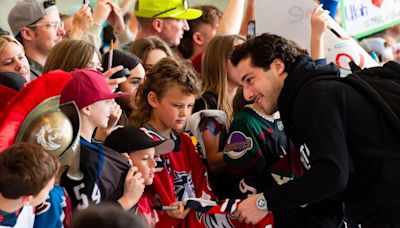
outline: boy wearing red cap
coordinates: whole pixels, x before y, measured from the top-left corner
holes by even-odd
[[[118,201],[122,208],[129,211],[138,201],[144,189],[143,179],[140,173],[135,173],[138,169],[132,166],[126,157],[107,148],[96,142],[92,142],[92,135],[97,127],[107,127],[110,114],[113,102],[113,99],[125,95],[120,93],[112,93],[101,72],[87,69],[80,69],[71,72],[73,79],[65,85],[61,93],[60,100],[60,104],[66,103],[71,101],[75,102],[79,110],[81,121],[80,131],[81,135],[80,141],[81,151],[79,159],[80,169],[84,176],[81,180],[77,180],[66,175],[62,175],[62,184],[70,195],[73,207],[79,209],[85,209],[91,204],[97,204],[103,201]]]

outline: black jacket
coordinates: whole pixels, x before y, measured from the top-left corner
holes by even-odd
[[[400,160],[371,155],[363,153],[362,147],[375,148],[383,148],[394,151],[398,151],[398,138],[378,108],[351,86],[339,80],[315,80],[308,82],[311,78],[339,75],[339,71],[333,64],[321,66],[316,66],[309,57],[300,56],[286,78],[278,102],[279,109],[286,133],[292,140],[300,152],[304,165],[308,170],[304,175],[297,179],[277,188],[264,190],[270,211],[296,207],[326,199],[333,199],[345,202],[346,217],[355,223],[374,224],[382,224],[400,221]]]

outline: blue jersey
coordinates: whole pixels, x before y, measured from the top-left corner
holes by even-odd
[[[71,208],[68,200],[67,199],[67,194],[62,187],[58,186],[54,186],[54,188],[50,191],[49,196],[44,203],[36,207],[35,214],[36,215],[35,219],[34,228],[60,228],[64,227],[64,225],[68,226],[70,221]]]

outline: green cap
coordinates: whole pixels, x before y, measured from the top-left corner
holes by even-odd
[[[189,8],[187,0],[137,0],[134,12],[135,16],[146,18],[168,18],[183,19],[190,20],[198,18],[202,15],[202,11],[200,10]]]

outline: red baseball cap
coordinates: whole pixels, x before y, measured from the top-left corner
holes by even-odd
[[[113,93],[109,87],[102,73],[98,71],[90,69],[77,69],[69,73],[73,76],[73,79],[69,81],[63,89],[60,96],[60,105],[71,101],[75,102],[79,110],[98,101],[112,99],[130,94],[125,93]]]

